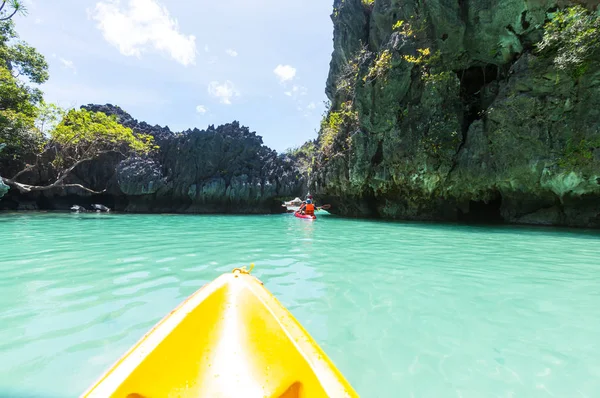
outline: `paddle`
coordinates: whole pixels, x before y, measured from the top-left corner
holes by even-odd
[[[317,209],[322,210],[327,210],[331,208],[331,205],[330,204],[327,204],[323,205],[319,207],[317,207]]]

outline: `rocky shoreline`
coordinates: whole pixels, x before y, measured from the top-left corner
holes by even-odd
[[[89,206],[94,203],[100,203],[120,212],[155,213],[163,212],[182,213],[277,213],[285,210],[280,206],[283,198],[300,196],[305,186],[304,177],[298,172],[292,161],[263,145],[262,138],[236,122],[216,127],[210,126],[205,130],[196,129],[175,133],[164,127],[152,126],[134,119],[119,107],[111,105],[89,105],[84,107],[91,111],[100,111],[110,115],[117,115],[119,122],[139,133],[152,135],[159,148],[153,155],[143,158],[134,156],[123,159],[121,155],[107,154],[77,167],[69,178],[71,183],[79,183],[96,191],[106,190],[101,195],[91,194],[76,188],[54,189],[47,191],[24,193],[11,189],[0,202],[0,210],[69,210],[72,205]],[[37,170],[24,176],[23,181],[30,184],[43,185],[51,176],[51,170]]]

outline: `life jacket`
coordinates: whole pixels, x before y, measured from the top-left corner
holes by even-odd
[[[306,204],[305,209],[305,214],[308,215],[314,215],[315,205],[311,203],[312,204]]]

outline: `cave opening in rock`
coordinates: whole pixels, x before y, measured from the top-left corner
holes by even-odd
[[[502,199],[500,193],[492,199],[487,201],[470,201],[468,211],[464,212],[460,210],[458,212],[458,220],[462,222],[484,224],[498,224],[504,222],[501,212]]]
[[[523,30],[527,30],[530,26],[531,25],[529,21],[527,21],[527,11],[523,11],[521,15],[521,25],[523,29]]]
[[[462,126],[463,136],[467,132],[470,125],[476,120],[481,119],[483,108],[481,98],[482,90],[486,85],[500,78],[500,70],[497,65],[491,64],[484,66],[479,66],[457,71],[457,75],[460,81],[460,95],[464,108]]]
[[[378,144],[377,150],[371,160],[372,165],[375,166],[380,165],[383,160],[383,141],[380,140]]]

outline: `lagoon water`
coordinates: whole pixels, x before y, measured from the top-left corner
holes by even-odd
[[[600,397],[600,231],[361,221],[322,216],[314,223],[288,215],[256,216],[126,215],[112,214],[0,213],[0,397],[77,397],[153,325],[190,294],[220,274],[253,262],[257,265],[252,273],[297,317],[363,397]]]

